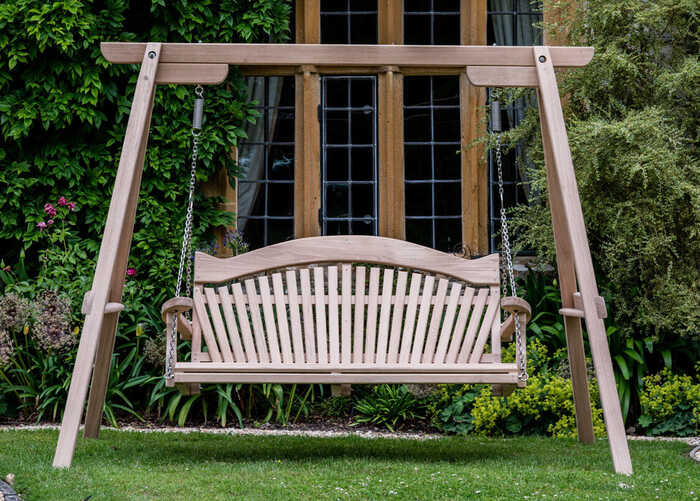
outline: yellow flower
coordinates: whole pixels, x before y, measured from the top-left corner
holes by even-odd
[[[23,334],[26,335],[28,334],[29,330],[29,324],[25,324],[23,331]]]
[[[144,331],[143,327],[141,323],[139,323],[138,325],[137,323],[136,334],[135,332],[136,337],[140,337],[142,335]]]
[[[79,336],[78,335],[80,331],[80,328],[77,326],[76,326],[73,331],[73,335],[75,336]]]

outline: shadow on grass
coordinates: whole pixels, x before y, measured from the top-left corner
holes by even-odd
[[[154,465],[169,465],[216,462],[232,463],[266,462],[280,460],[306,463],[333,460],[370,460],[421,463],[437,463],[444,462],[479,465],[492,464],[501,468],[509,464],[541,468],[551,465],[581,467],[581,455],[587,456],[586,469],[608,471],[610,467],[607,445],[602,443],[587,446],[572,440],[558,440],[541,437],[532,437],[512,439],[486,439],[453,437],[423,441],[399,439],[367,439],[359,437],[336,437],[326,438],[291,436],[233,436],[196,433],[188,434],[125,434],[110,431],[103,434],[100,440],[80,440],[76,460],[86,460],[90,456],[107,454],[125,460]]]

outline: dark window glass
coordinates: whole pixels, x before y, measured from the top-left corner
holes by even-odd
[[[376,84],[376,76],[322,76],[321,110],[322,184],[321,222],[323,234],[377,234],[377,201]]]
[[[293,200],[294,164],[294,77],[247,77],[249,100],[258,102],[255,108],[260,115],[253,124],[247,122],[244,126],[248,138],[240,144],[238,161],[240,172],[238,192],[238,228],[252,249],[258,248],[292,238],[294,226]]]
[[[460,45],[460,9],[459,0],[404,0],[404,43],[408,45]]]
[[[321,23],[321,44],[378,44],[378,25],[377,0],[322,0],[320,9]]]
[[[458,76],[405,76],[404,81],[404,146],[405,180],[406,234],[408,240],[445,251],[451,251],[459,247],[461,242],[461,139]]]

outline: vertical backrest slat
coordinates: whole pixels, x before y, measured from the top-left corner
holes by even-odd
[[[405,315],[404,325],[398,359],[398,364],[406,364],[409,362],[413,337],[422,277],[422,273],[413,273],[411,277],[409,297]]]
[[[432,362],[436,364],[442,364],[444,361],[448,345],[452,335],[456,311],[460,296],[462,285],[456,282],[452,284],[452,285],[447,303],[447,306],[437,347]]]
[[[365,337],[364,363],[370,364],[375,362],[375,351],[376,337],[377,319],[379,295],[379,285],[380,269],[373,266],[370,270],[369,292],[368,295],[367,318]]]
[[[235,283],[231,286],[237,314],[239,326],[243,341],[243,345],[245,348],[247,360],[250,363],[258,363],[259,360],[251,332],[249,316],[242,287],[240,283]]]
[[[397,281],[393,305],[392,321],[388,347],[387,363],[394,364],[398,362],[398,352],[401,339],[401,330],[403,325],[406,290],[407,290],[407,281],[408,273],[405,271],[399,271]]]
[[[223,312],[226,325],[233,354],[234,361],[238,363],[244,363],[247,361],[241,342],[241,338],[236,323],[233,307],[232,298],[226,286],[216,288],[221,301],[221,308]]]
[[[260,306],[261,302],[257,293],[255,282],[252,278],[244,281],[248,301],[248,307],[253,334],[260,363],[270,363],[265,334],[260,312]]]
[[[470,363],[479,363],[486,343],[490,335],[493,323],[496,318],[500,301],[498,287],[490,287],[490,296],[487,310],[480,329],[479,334],[470,358]]]
[[[209,354],[212,362],[221,362],[222,358],[219,351],[209,319],[201,290],[199,287],[195,287],[193,298],[194,307],[197,313],[198,318]]]
[[[331,364],[336,365],[340,363],[339,317],[339,311],[338,307],[339,303],[338,290],[338,270],[337,266],[329,266],[327,269],[328,291],[328,317],[329,339],[329,360]]]
[[[214,289],[206,286],[203,290],[205,295],[219,348],[221,354],[224,362],[233,362],[233,356],[229,345],[227,333],[224,325],[219,306],[218,298]]]
[[[274,299],[277,316],[277,320],[279,331],[279,336],[282,355],[282,362],[290,364],[294,362],[291,346],[287,309],[285,300],[287,297],[284,292],[284,287],[281,273],[273,273],[272,278]]]
[[[277,364],[281,363],[281,356],[280,352],[275,319],[272,303],[272,297],[270,293],[268,277],[263,275],[258,278],[258,284],[260,292],[260,296],[262,304],[265,327],[271,362]]]
[[[305,357],[302,333],[302,328],[299,309],[299,298],[297,284],[296,274],[294,270],[290,270],[286,272],[286,280],[289,300],[290,320],[291,327],[294,359],[295,364],[305,364]]]
[[[442,314],[444,307],[449,281],[443,278],[439,280],[434,305],[433,304],[431,319],[422,358],[422,363],[431,363],[433,358],[439,330],[442,318]]]
[[[388,336],[390,317],[392,306],[391,302],[393,290],[393,282],[394,270],[390,268],[384,269],[379,327],[376,352],[376,365],[382,365],[386,364]]]
[[[481,288],[475,298],[464,341],[458,355],[457,362],[458,364],[466,363],[471,352],[482,317],[484,306],[488,297],[489,291],[485,288]]]
[[[417,323],[414,338],[410,361],[411,365],[420,363],[422,355],[428,319],[430,314],[431,304],[433,296],[435,277],[431,275],[427,275],[424,281]]]
[[[326,321],[325,286],[324,268],[319,266],[314,269],[314,285],[316,329],[316,344],[318,355],[318,362],[323,364],[328,363],[328,341]]]
[[[306,359],[306,363],[317,363],[315,344],[315,336],[311,289],[310,278],[310,272],[308,268],[302,268],[300,271],[300,279],[303,317],[304,335]]]
[[[352,280],[352,266],[349,264],[343,264],[341,268],[341,359],[341,364],[350,364],[352,359],[351,357],[352,343],[352,317],[351,302]]]
[[[364,339],[365,335],[364,326],[365,296],[365,284],[366,268],[361,266],[356,266],[355,289],[355,303],[354,322],[353,345],[353,352],[352,363],[362,363],[364,350]]]
[[[199,320],[199,317],[197,313],[197,309],[193,307],[192,316],[192,353],[191,358],[193,362],[197,362],[201,361],[202,336],[202,332]]]
[[[450,364],[456,363],[458,353],[465,336],[467,322],[472,305],[475,289],[471,287],[465,287],[465,290],[460,301],[460,307],[458,317],[453,331],[452,338],[445,361],[445,363]]]

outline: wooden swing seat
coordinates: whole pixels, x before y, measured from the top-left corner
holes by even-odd
[[[513,339],[513,315],[520,315],[523,333],[530,316],[530,307],[522,298],[500,298],[498,254],[470,260],[400,240],[370,236],[329,236],[297,239],[228,258],[218,258],[198,252],[195,257],[193,298],[176,297],[164,303],[162,309],[170,348],[172,315],[178,315],[178,332],[181,339],[191,339],[191,361],[176,361],[168,386],[177,385],[183,392],[197,392],[200,383],[485,383],[508,387],[525,386],[518,378],[518,363],[501,363],[501,342]],[[501,324],[501,309],[511,313]],[[192,310],[191,323],[182,313]]]

